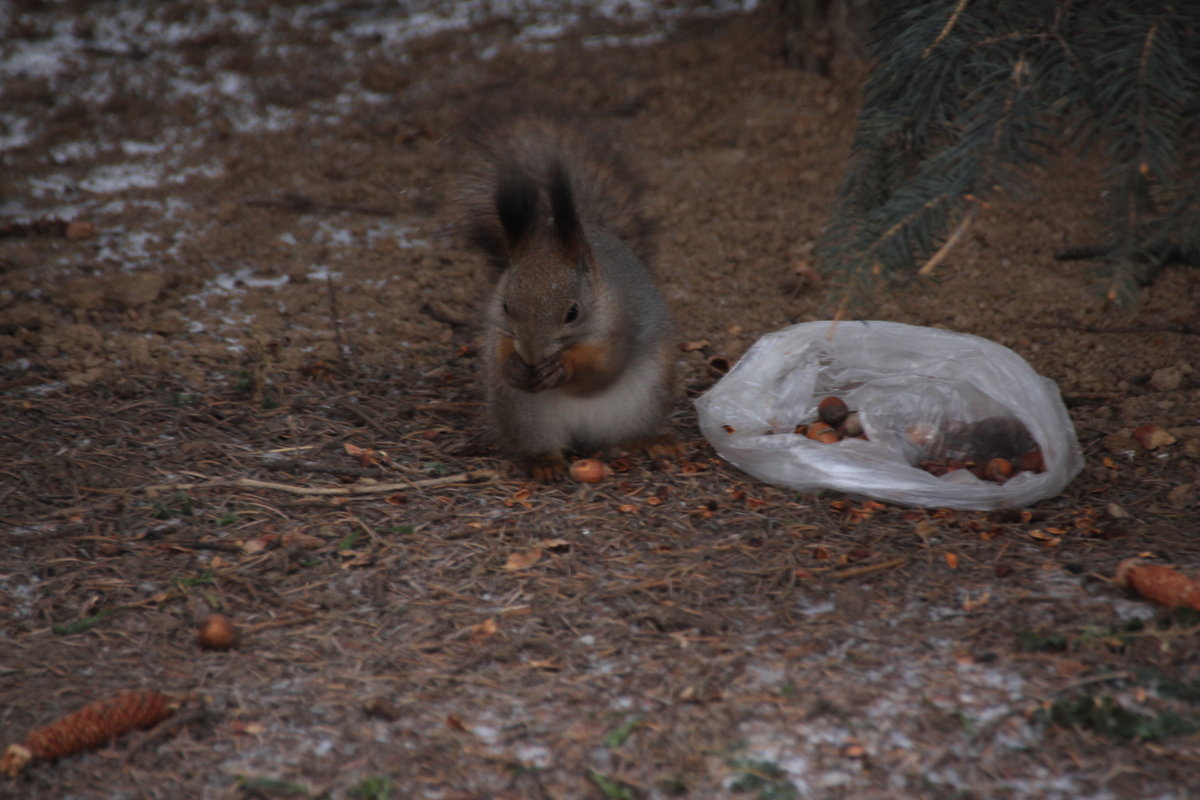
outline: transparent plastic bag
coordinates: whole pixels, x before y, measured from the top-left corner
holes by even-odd
[[[884,321],[821,321],[795,325],[762,337],[714,387],[696,401],[701,431],[723,458],[762,481],[804,492],[834,490],[904,505],[984,510],[1023,507],[1058,494],[1082,469],[1083,461],[1074,428],[1054,382],[1037,374],[1024,359],[1008,348],[974,335]],[[965,468],[938,477],[916,465],[934,449],[938,455],[960,457],[1021,450],[1026,445],[1040,449],[1046,470],[1019,472],[1003,483],[981,479]],[[847,439],[824,445],[793,432],[797,425],[816,421],[819,400],[836,395],[859,414],[867,439]]]

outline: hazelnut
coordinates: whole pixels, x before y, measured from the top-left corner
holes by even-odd
[[[237,646],[239,638],[238,630],[228,618],[221,614],[214,613],[209,615],[200,627],[198,634],[198,640],[201,647],[211,650],[228,650]]]
[[[611,474],[609,467],[600,459],[591,458],[575,460],[570,466],[570,474],[573,479],[579,482],[594,483],[599,483]]]
[[[822,437],[831,434],[835,437],[833,441],[837,441],[837,435],[832,426],[822,421],[818,421],[808,425],[807,430],[805,434],[807,438],[817,441],[822,441]]]
[[[991,459],[984,465],[983,472],[983,477],[987,480],[999,483],[1003,483],[1012,475],[1013,467],[1011,463],[1006,459],[997,457]]]
[[[848,413],[841,424],[841,430],[846,436],[853,437],[864,436],[864,430],[859,412],[856,411]]]
[[[839,397],[833,396],[829,396],[822,399],[818,405],[818,415],[820,420],[832,427],[836,427],[842,423],[850,412],[845,402]]]

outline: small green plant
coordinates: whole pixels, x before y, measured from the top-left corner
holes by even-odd
[[[337,549],[343,551],[349,550],[353,549],[358,542],[361,535],[357,529],[350,529],[339,542]]]
[[[152,504],[153,514],[157,519],[170,519],[176,517],[191,517],[195,510],[193,499],[184,492],[180,492],[171,497],[159,499]]]
[[[607,734],[603,741],[604,745],[610,749],[616,749],[625,743],[637,727],[643,722],[644,715],[636,715]]]
[[[742,774],[729,786],[731,790],[737,792],[757,792],[758,800],[795,800],[800,797],[799,792],[787,777],[787,773],[776,764],[771,762],[751,759],[734,759],[729,764]]]
[[[184,590],[201,586],[210,586],[214,584],[215,580],[215,574],[210,568],[197,576],[185,578],[175,578],[175,584],[180,590]]]
[[[1065,652],[1068,648],[1068,638],[1062,633],[1025,630],[1018,630],[1015,634],[1015,645],[1018,650],[1029,652]]]
[[[1167,711],[1155,716],[1146,715],[1124,708],[1110,697],[1084,694],[1055,701],[1045,713],[1047,721],[1057,725],[1091,731],[1105,737],[1121,741],[1154,741],[1172,737],[1190,735],[1200,730],[1200,719]]]
[[[514,776],[537,775],[542,771],[535,765],[524,764],[517,762],[508,764],[508,771]]]
[[[415,528],[413,524],[403,524],[397,525],[390,526],[387,530],[392,533],[405,536],[410,535],[414,532]]]
[[[390,800],[392,784],[390,778],[386,776],[371,776],[361,780],[347,791],[347,796],[353,800]]]
[[[298,783],[281,779],[258,776],[238,776],[236,780],[240,790],[245,797],[266,798],[310,798],[310,793],[305,787]]]
[[[1189,628],[1200,626],[1200,610],[1187,607],[1178,607],[1171,610],[1170,615],[1170,620],[1172,624],[1185,628]]]
[[[243,369],[238,371],[234,379],[233,386],[234,392],[240,396],[247,397],[254,393],[256,386],[256,382],[254,376],[247,370]]]
[[[615,780],[609,778],[594,769],[589,768],[587,774],[589,779],[603,794],[607,798],[611,800],[634,800],[634,794],[631,788]]]
[[[1154,670],[1144,669],[1137,671],[1137,676],[1140,681],[1154,688],[1159,695],[1181,701],[1190,705],[1200,705],[1200,678],[1191,681],[1171,677]]]
[[[668,796],[684,796],[688,794],[689,790],[689,784],[685,779],[679,776],[666,776],[656,780],[656,785],[660,792]]]
[[[52,626],[51,631],[56,635],[69,635],[84,632],[90,629],[113,613],[117,609],[104,609],[94,614],[82,619],[72,622]]]

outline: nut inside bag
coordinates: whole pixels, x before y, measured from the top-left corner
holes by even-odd
[[[762,337],[715,386],[696,401],[701,431],[724,459],[762,481],[804,492],[835,490],[903,505],[983,510],[1023,507],[1058,494],[1082,470],[1083,460],[1074,428],[1054,382],[1037,374],[1024,359],[1008,348],[975,335],[885,321],[821,321],[798,324]],[[841,419],[832,436],[822,428],[821,401]]]

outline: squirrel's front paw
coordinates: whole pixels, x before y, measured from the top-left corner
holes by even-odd
[[[532,379],[530,391],[535,392],[554,388],[562,384],[567,379],[567,372],[560,354],[547,359],[532,370]]]
[[[536,373],[516,352],[512,352],[502,364],[502,373],[506,383],[519,390],[529,392],[537,391],[534,387]]]
[[[567,379],[567,371],[560,355],[551,356],[536,367],[531,367],[518,355],[514,351],[505,361],[502,374],[509,385],[519,390],[532,393],[554,388],[562,384]]]

